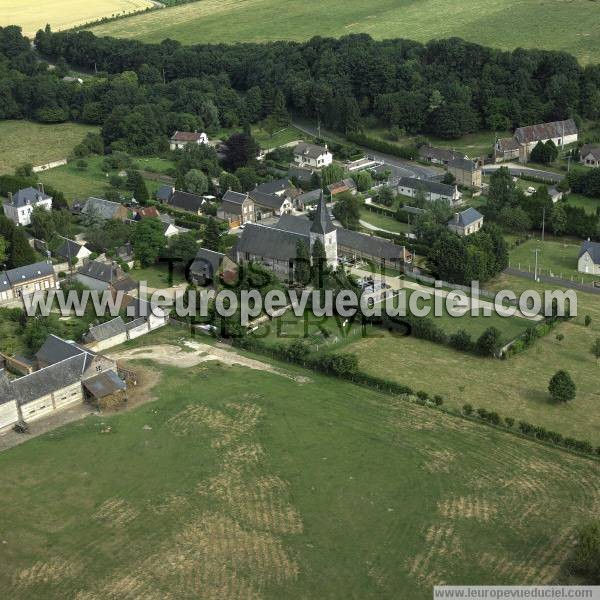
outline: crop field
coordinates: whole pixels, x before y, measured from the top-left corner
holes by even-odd
[[[253,356],[250,368],[206,361],[202,347],[182,349],[161,333],[125,350],[141,378],[134,402],[146,401],[127,413],[90,417],[0,453],[0,507],[4,516],[0,525],[0,584],[11,599],[189,598],[369,598],[402,597],[427,600],[435,583],[541,584],[554,581],[568,555],[576,528],[599,511],[600,465],[398,399],[298,369],[282,370]]]
[[[361,369],[368,373],[410,385],[414,389],[424,389],[430,394],[443,394],[448,405],[459,408],[466,403],[498,412],[503,417],[510,417],[539,425],[566,435],[600,444],[600,423],[596,410],[600,397],[597,381],[600,369],[590,351],[593,341],[600,336],[600,302],[598,296],[578,292],[578,317],[569,322],[560,324],[556,329],[525,352],[503,361],[480,358],[423,340],[407,337],[392,337],[360,339],[343,347],[343,352],[352,352],[358,356]],[[566,405],[558,405],[552,402],[548,393],[548,382],[558,369],[565,369],[570,372],[578,388],[576,400]],[[511,289],[518,293],[531,289],[543,290],[544,286],[528,280],[503,275],[486,288],[494,290]],[[583,325],[586,314],[593,318],[589,328]],[[558,333],[565,335],[562,342],[555,338]]]
[[[36,166],[67,158],[75,146],[80,143],[88,132],[98,132],[97,127],[69,123],[48,125],[24,121],[9,121],[0,121],[0,175],[10,173],[18,166],[28,163]]]
[[[260,42],[276,40],[305,40],[315,36],[338,37],[349,34],[366,33],[377,39],[401,37],[425,42],[433,38],[462,37],[470,41],[504,49],[523,47],[570,51],[586,64],[600,59],[600,4],[583,0],[564,1],[557,0],[482,0],[476,4],[465,0],[449,3],[445,0],[379,0],[367,3],[360,0],[328,0],[318,3],[299,3],[292,0],[203,0],[191,4],[113,22],[93,28],[96,34],[135,38],[154,43],[169,37],[188,44],[212,42]],[[531,30],[535,22],[535,35]]]
[[[0,26],[17,25],[22,27],[24,34],[32,36],[40,29],[50,24],[54,31],[66,29],[107,17],[139,11],[153,6],[153,2],[146,0],[96,0],[92,2],[79,0],[4,0],[0,5]]]

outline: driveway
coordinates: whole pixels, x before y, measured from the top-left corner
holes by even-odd
[[[483,166],[483,173],[487,175],[494,172],[503,167],[507,167],[512,177],[519,177],[523,175],[530,176],[545,180],[549,183],[555,183],[564,179],[565,175],[549,171],[531,168],[526,166],[514,163],[504,163],[506,164],[488,165]]]

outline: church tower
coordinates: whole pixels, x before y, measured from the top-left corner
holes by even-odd
[[[338,264],[337,235],[337,231],[331,220],[325,204],[323,193],[321,192],[314,219],[310,231],[310,240],[311,252],[316,240],[319,239],[324,246],[328,266],[336,268]]]

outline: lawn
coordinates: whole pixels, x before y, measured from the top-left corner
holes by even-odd
[[[583,208],[590,214],[597,214],[597,212],[600,208],[600,198],[592,198],[579,194],[573,193],[569,193],[567,197],[567,202],[569,205],[576,206]]]
[[[26,164],[37,166],[54,161],[68,158],[75,146],[80,143],[88,132],[97,132],[99,128],[71,123],[55,124],[49,125],[23,121],[8,120],[0,122],[0,175],[12,173],[16,167]]]
[[[165,263],[158,263],[146,268],[137,268],[130,271],[128,275],[136,281],[140,282],[145,281],[150,288],[156,288],[161,289],[170,287],[169,282],[169,266]],[[172,275],[172,285],[176,286],[185,282],[185,273],[175,268]]]
[[[277,131],[272,135],[260,126],[260,124],[251,126],[252,134],[263,150],[268,150],[289,144],[292,142],[300,140],[307,140],[311,137],[292,126],[287,127]],[[239,128],[226,128],[218,131],[211,135],[211,139],[215,138],[224,140],[233,134],[239,132]]]
[[[406,223],[401,222],[390,216],[373,212],[363,208],[361,214],[360,219],[380,229],[384,229],[390,232],[401,234],[411,232],[411,227]]]
[[[0,26],[13,25],[20,25],[26,35],[34,36],[37,31],[49,23],[54,31],[62,30],[101,19],[101,18],[143,10],[154,5],[150,0],[94,0],[94,2],[83,2],[79,0],[4,0],[0,5]]]
[[[129,363],[141,374],[140,393],[155,400],[121,415],[88,418],[0,454],[0,483],[2,587],[9,598],[273,598],[393,598],[429,599],[435,583],[537,584],[554,582],[570,549],[574,530],[596,510],[600,483],[599,464],[359,387],[295,369],[281,375],[210,363],[182,369],[146,361]]]
[[[85,159],[87,167],[82,169],[77,166],[77,160],[64,166],[53,169],[40,174],[40,180],[64,192],[68,201],[72,202],[77,199],[82,200],[92,196],[103,196],[105,192],[112,189],[109,183],[107,174],[101,169],[104,157],[96,156],[90,156]],[[140,169],[158,173],[164,173],[174,165],[171,161],[159,158],[135,158],[135,163]],[[149,179],[145,179],[148,190],[151,195],[160,187],[161,183]],[[128,193],[123,189],[124,194]]]
[[[545,275],[553,274],[553,276],[580,282],[591,283],[599,278],[589,275],[582,274],[577,271],[578,260],[581,242],[574,240],[567,240],[560,238],[552,239],[549,235],[544,241],[540,239],[532,239],[520,245],[512,247],[510,251],[510,266],[517,269],[534,272],[535,268],[535,250],[540,249],[538,256],[538,273]]]
[[[343,348],[357,355],[362,369],[371,374],[392,379],[445,397],[448,404],[457,408],[466,403],[496,411],[502,415],[544,426],[561,433],[600,444],[600,419],[597,412],[600,395],[597,380],[600,372],[590,351],[594,339],[600,335],[600,303],[597,296],[578,292],[579,316],[570,322],[559,325],[555,332],[536,342],[535,346],[526,352],[503,361],[480,358],[425,341],[408,337],[386,337],[382,339],[362,339]],[[549,379],[558,369],[566,369],[572,374],[578,388],[577,399],[569,405],[556,405],[551,402],[547,390]],[[517,293],[530,289],[542,290],[553,286],[539,285],[525,279],[503,275],[493,282],[486,284],[486,288],[496,291],[509,288]],[[587,313],[594,319],[588,329],[583,323]],[[556,333],[564,334],[563,342],[556,339]]]
[[[191,4],[121,20],[93,28],[96,34],[135,38],[155,43],[168,37],[189,44],[210,42],[214,43],[261,42],[276,40],[305,40],[317,36],[339,37],[347,34],[366,33],[377,39],[401,37],[424,42],[434,38],[462,37],[470,41],[504,49],[520,47],[570,51],[585,63],[597,61],[600,56],[600,32],[596,24],[600,21],[600,5],[586,0],[574,0],[568,3],[556,0],[544,3],[539,0],[482,0],[475,6],[466,0],[460,0],[450,5],[444,0],[380,0],[368,3],[358,0],[331,0],[319,3],[299,3],[292,0],[205,0]],[[536,23],[536,36],[531,35],[531,23]]]

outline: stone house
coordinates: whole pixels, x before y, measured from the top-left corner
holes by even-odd
[[[326,145],[322,146],[303,142],[294,147],[294,164],[299,167],[320,169],[328,166],[333,163],[333,156]]]
[[[173,151],[183,149],[189,145],[200,145],[204,144],[206,145],[210,142],[206,133],[177,131],[170,137],[170,149]]]
[[[578,262],[578,270],[580,273],[600,275],[600,243],[592,242],[588,240],[582,244],[579,255]]]
[[[582,146],[580,150],[580,160],[581,164],[589,167],[596,168],[600,167],[600,145],[587,144]]]
[[[467,236],[477,232],[483,227],[484,216],[475,209],[471,207],[463,211],[455,213],[454,217],[447,224],[448,228],[461,236]]]
[[[101,218],[105,220],[115,220],[126,221],[129,217],[129,210],[123,205],[119,203],[107,200],[102,198],[90,197],[85,203],[81,210],[81,214],[88,215],[95,213]]]
[[[482,185],[482,176],[483,178],[482,168],[479,162],[475,162],[469,159],[462,158],[458,159],[453,159],[448,162],[448,172],[454,176],[456,184],[460,186],[475,189],[481,189]]]
[[[255,204],[251,197],[247,194],[232,191],[228,190],[224,195],[221,204],[218,209],[217,213],[217,217],[228,222],[230,228],[235,228],[248,223],[252,223],[256,222]]]
[[[408,177],[401,177],[397,184],[397,193],[401,195],[413,198],[422,193],[427,201],[434,201],[440,199],[445,201],[451,206],[458,204],[462,201],[462,194],[456,185],[452,186],[434,181]]]
[[[26,295],[39,291],[59,288],[58,279],[51,263],[47,262],[40,262],[6,271],[0,271],[0,304],[11,302],[19,299]]]

